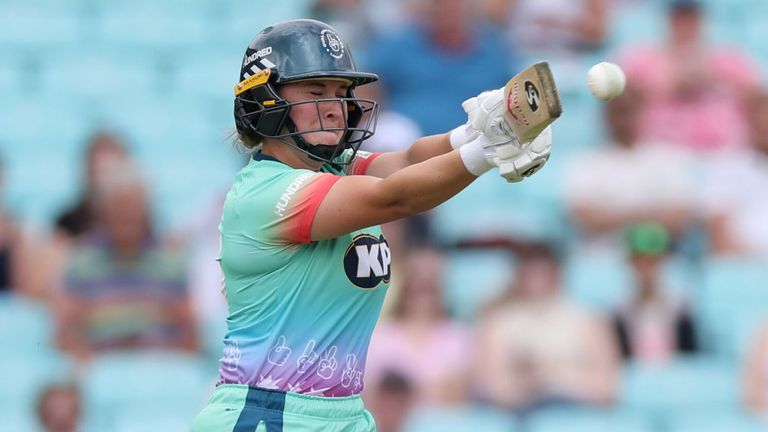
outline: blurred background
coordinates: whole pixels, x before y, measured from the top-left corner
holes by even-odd
[[[383,107],[376,135],[363,146],[372,151],[400,150],[422,135],[444,132],[466,121],[460,102],[484,90],[500,87],[516,72],[536,61],[549,60],[560,90],[565,113],[554,126],[553,156],[544,170],[519,185],[488,174],[439,209],[385,227],[393,252],[395,278],[370,348],[364,396],[382,432],[466,430],[503,431],[755,431],[768,429],[768,209],[768,2],[761,0],[288,0],[273,2],[248,0],[0,0],[0,393],[0,429],[10,431],[185,431],[216,383],[226,313],[217,263],[219,209],[230,181],[249,157],[231,143],[233,91],[245,47],[259,30],[278,20],[313,17],[333,24],[354,52],[359,69],[379,73],[381,82],[358,90],[358,96],[377,98]],[[603,60],[618,62],[628,74],[628,91],[609,103],[595,101],[586,90],[586,70]]]

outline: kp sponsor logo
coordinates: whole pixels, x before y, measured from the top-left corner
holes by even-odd
[[[391,255],[388,244],[383,235],[377,238],[369,234],[362,234],[355,237],[345,254],[344,261],[344,266],[345,272],[349,280],[355,285],[361,288],[368,289],[374,288],[382,282],[388,283],[390,279],[390,273]]]

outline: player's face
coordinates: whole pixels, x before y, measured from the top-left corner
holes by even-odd
[[[346,124],[346,103],[338,101],[326,101],[317,103],[308,103],[295,105],[291,108],[290,117],[299,132],[312,130],[334,128],[344,128]],[[289,102],[298,102],[332,98],[343,98],[347,96],[348,83],[338,80],[324,79],[326,80],[312,80],[288,84],[281,87],[280,95]],[[336,145],[342,137],[343,130],[313,132],[302,134],[303,139],[309,144],[318,145]]]

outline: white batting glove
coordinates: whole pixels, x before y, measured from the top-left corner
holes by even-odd
[[[451,144],[454,149],[458,148],[476,139],[481,132],[490,138],[491,141],[508,141],[513,134],[502,118],[503,108],[504,88],[484,92],[479,95],[466,100],[462,103],[462,107],[468,116],[468,122],[452,130],[450,134],[450,140]]]
[[[462,107],[467,114],[468,118],[468,125],[472,128],[486,135],[490,140],[499,142],[510,139],[515,136],[512,130],[502,118],[506,108],[504,104],[504,87],[497,89],[483,92],[479,95],[468,99],[462,103]]]
[[[552,135],[551,127],[547,127],[532,142],[520,144],[515,139],[514,143],[506,144],[495,147],[496,157],[495,165],[499,168],[500,175],[505,178],[508,182],[519,182],[539,171],[549,159],[551,151]]]
[[[510,139],[505,136],[503,141],[494,141],[484,134],[480,134],[473,140],[463,146],[459,150],[464,164],[468,171],[477,176],[481,175],[494,167],[498,167],[501,176],[509,182],[518,182],[540,170],[549,158],[551,149],[551,128],[546,128],[533,142],[520,144],[515,138]]]

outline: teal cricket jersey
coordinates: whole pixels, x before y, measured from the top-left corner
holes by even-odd
[[[340,176],[362,174],[377,155],[359,152],[354,161],[342,172],[326,164],[320,172],[292,168],[272,158],[258,154],[238,174],[225,202],[220,228],[221,244],[220,263],[225,277],[224,290],[228,303],[227,333],[224,340],[224,355],[220,362],[220,383],[245,384],[254,387],[333,397],[354,395],[362,391],[366,356],[371,334],[379,316],[390,278],[391,253],[379,226],[371,227],[332,239],[312,242],[310,238],[311,223],[322,200]],[[348,150],[341,158],[351,157]]]

